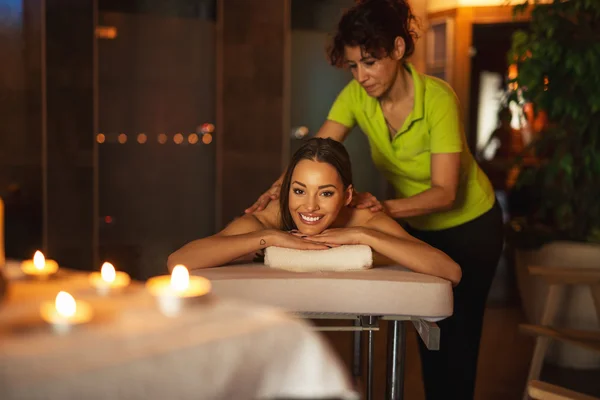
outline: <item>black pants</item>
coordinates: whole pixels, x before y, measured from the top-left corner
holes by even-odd
[[[462,279],[454,290],[454,312],[451,317],[438,322],[441,334],[439,351],[429,351],[419,339],[423,376],[427,400],[447,399],[460,400],[469,400],[474,398],[474,393],[478,355],[485,306],[489,290],[493,279],[503,246],[503,227],[501,210],[497,202],[492,209],[479,217],[460,226],[438,231],[422,231],[409,228],[409,232],[414,236],[443,251],[462,267]]]

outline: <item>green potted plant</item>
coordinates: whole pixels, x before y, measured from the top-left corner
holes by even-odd
[[[513,99],[534,107],[535,113],[543,112],[548,117],[544,129],[534,137],[527,150],[535,156],[536,162],[523,167],[516,184],[516,189],[529,192],[530,211],[511,222],[509,232],[510,243],[516,250],[517,278],[525,312],[532,323],[538,320],[545,295],[544,289],[539,282],[533,282],[526,269],[529,265],[600,268],[600,2],[596,0],[556,0],[544,3],[534,0],[528,0],[514,7],[515,14],[530,10],[530,23],[528,32],[517,32],[513,37],[509,60],[517,65],[518,75],[513,81]],[[574,289],[563,301],[564,308],[559,323],[575,328],[597,329],[593,304],[587,288]],[[579,349],[569,348],[554,356],[559,364],[583,368],[600,367],[600,357],[589,357],[587,352],[571,357],[567,353],[577,353]]]

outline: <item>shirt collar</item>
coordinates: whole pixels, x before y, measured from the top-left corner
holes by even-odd
[[[406,62],[406,67],[411,73],[413,81],[414,93],[413,120],[421,119],[424,115],[424,101],[425,91],[423,79],[419,73],[412,64]]]

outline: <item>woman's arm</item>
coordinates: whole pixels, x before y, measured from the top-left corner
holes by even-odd
[[[270,234],[270,230],[266,229],[256,217],[250,215],[246,215],[233,221],[222,231],[212,236],[192,241],[171,254],[168,258],[167,265],[170,271],[176,264],[183,264],[189,269],[195,269],[211,267],[223,265],[235,259],[263,248],[267,246],[267,240],[271,241]]]
[[[212,236],[190,242],[171,254],[168,258],[167,265],[170,271],[176,264],[183,264],[190,270],[224,265],[243,256],[271,246],[275,246],[302,249],[327,249],[327,246],[310,242],[281,231],[277,229],[268,229],[254,215],[245,215],[230,223],[224,230]]]
[[[365,224],[364,244],[369,245],[373,250],[416,272],[437,276],[449,280],[456,286],[460,281],[462,274],[460,266],[443,252],[411,236],[395,221],[383,213],[378,213]]]
[[[321,234],[310,237],[311,241],[340,245],[345,244],[362,244],[370,246],[373,250],[396,263],[413,271],[443,278],[449,280],[455,285],[459,283],[462,274],[459,265],[443,252],[411,236],[395,221],[383,213],[377,213],[364,223],[349,228],[333,229],[328,230]]]
[[[383,202],[386,213],[394,218],[402,218],[423,215],[445,210],[452,208],[455,200],[459,181],[460,169],[460,153],[437,153],[431,155],[431,188],[411,197],[387,200]]]

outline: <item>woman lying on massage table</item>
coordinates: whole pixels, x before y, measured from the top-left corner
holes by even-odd
[[[387,263],[398,264],[416,272],[437,276],[449,280],[455,285],[461,280],[461,269],[449,256],[410,235],[394,220],[382,212],[374,213],[367,209],[359,209],[348,206],[352,199],[352,175],[350,158],[343,144],[331,139],[313,138],[308,140],[293,156],[283,179],[280,202],[273,201],[263,210],[237,218],[219,233],[187,244],[169,256],[168,263],[169,270],[179,263],[193,269],[221,266],[270,246],[309,250],[322,250],[341,245],[367,245],[373,249],[376,258],[386,259]]]

